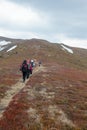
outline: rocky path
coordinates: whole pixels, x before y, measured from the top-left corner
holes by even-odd
[[[3,111],[4,112],[6,108],[9,104],[14,96],[22,90],[20,89],[23,89],[28,81],[30,80],[28,78],[25,82],[24,84],[22,81],[22,79],[20,79],[19,82],[18,82],[14,85],[11,87],[11,89],[6,92],[4,97],[5,98],[1,99],[0,104],[0,119],[3,115]],[[43,70],[43,68],[45,67],[42,66],[34,68],[33,73],[33,75]]]

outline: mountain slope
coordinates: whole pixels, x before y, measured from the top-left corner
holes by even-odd
[[[57,44],[53,43],[53,44],[47,41],[43,40],[35,39],[33,39],[29,40],[17,40],[19,41],[15,40],[14,41],[8,40],[12,42],[11,43],[5,46],[7,47],[2,51],[0,53],[0,57],[5,57],[12,56],[9,58],[15,58],[17,56],[20,61],[20,59],[31,58],[29,59],[33,58],[37,58],[38,60],[41,59],[45,61],[46,61],[46,58],[49,63],[49,61],[56,62],[60,64],[66,64],[72,67],[74,67],[74,66],[78,68],[87,68],[87,51],[86,49],[74,48],[64,45],[64,46],[73,51],[73,53],[71,53],[64,48],[63,49],[62,44]],[[13,47],[15,47],[16,45],[16,48],[11,51],[10,50],[7,54],[7,51]]]
[[[87,126],[87,60],[86,62],[87,56],[87,50],[78,48],[72,48],[63,44],[50,43],[50,42],[44,40],[38,39],[32,39],[30,40],[21,40],[12,42],[10,46],[8,44],[8,48],[0,52],[1,57],[0,58],[0,97],[1,103],[2,105],[5,98],[6,98],[6,94],[10,95],[11,94],[12,99],[10,101],[7,107],[3,109],[3,106],[0,106],[1,111],[4,109],[4,111],[1,119],[0,120],[0,129],[3,130],[86,130]],[[21,72],[19,71],[19,67],[22,62],[25,59],[35,59],[36,63],[36,68],[34,68],[33,72],[33,74],[27,82],[21,86],[22,88],[18,93],[8,93],[12,91],[10,90],[16,90],[17,88],[15,89],[16,85],[14,84],[18,83],[21,83],[22,79],[21,76]],[[17,47],[8,52],[7,51],[12,45],[17,45]],[[39,68],[38,63],[39,59],[40,60],[42,61],[42,65]],[[68,50],[71,49],[73,53],[72,53]],[[34,72],[35,70],[36,72],[35,74]]]

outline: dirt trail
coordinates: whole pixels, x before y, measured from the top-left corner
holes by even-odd
[[[28,79],[26,80],[24,84],[22,81],[22,79],[20,79],[19,82],[18,82],[14,85],[12,86],[10,90],[8,90],[5,94],[5,96],[2,100],[1,98],[0,105],[0,119],[3,115],[3,113],[8,105],[9,105],[10,102],[15,95],[20,92],[21,89],[25,87],[26,83],[30,80]],[[42,66],[34,68],[33,73],[34,74],[35,74],[45,69],[43,68],[45,67]]]

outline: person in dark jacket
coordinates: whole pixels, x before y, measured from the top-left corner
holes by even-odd
[[[23,81],[24,83],[27,76],[28,67],[27,62],[28,61],[24,60],[21,66],[22,75],[23,79]]]
[[[30,64],[30,68],[29,71],[30,69],[30,74],[32,74],[33,68],[32,69],[32,64]]]
[[[27,80],[29,78],[30,74],[30,60],[27,60],[28,69],[27,72]]]
[[[33,71],[31,61],[27,60],[28,68],[27,74],[27,78],[29,78],[29,77],[32,73],[32,69]]]

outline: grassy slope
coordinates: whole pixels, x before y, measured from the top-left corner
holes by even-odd
[[[11,86],[17,82],[21,76],[21,74],[19,70],[20,63],[21,63],[23,59],[31,59],[42,60],[43,65],[45,68],[45,70],[40,72],[35,75],[32,76],[24,89],[14,97],[14,100],[10,103],[8,108],[7,109],[4,114],[4,118],[0,122],[0,126],[2,130],[49,130],[53,129],[62,130],[73,130],[71,129],[78,130],[76,129],[82,130],[86,130],[87,126],[87,93],[86,95],[87,87],[87,64],[86,57],[87,51],[78,49],[72,48],[75,53],[71,54],[66,51],[62,50],[60,45],[56,44],[51,44],[43,40],[37,40],[33,39],[29,41],[24,41],[24,44],[18,44],[18,48],[7,54],[8,53],[3,53],[1,58],[0,59],[0,98],[4,98],[5,93]],[[72,121],[76,128],[72,128],[72,123],[69,122]],[[62,109],[63,113],[61,113],[60,109],[61,111]],[[67,116],[67,122],[66,120],[65,122],[66,118]],[[16,100],[16,105],[15,103]]]

